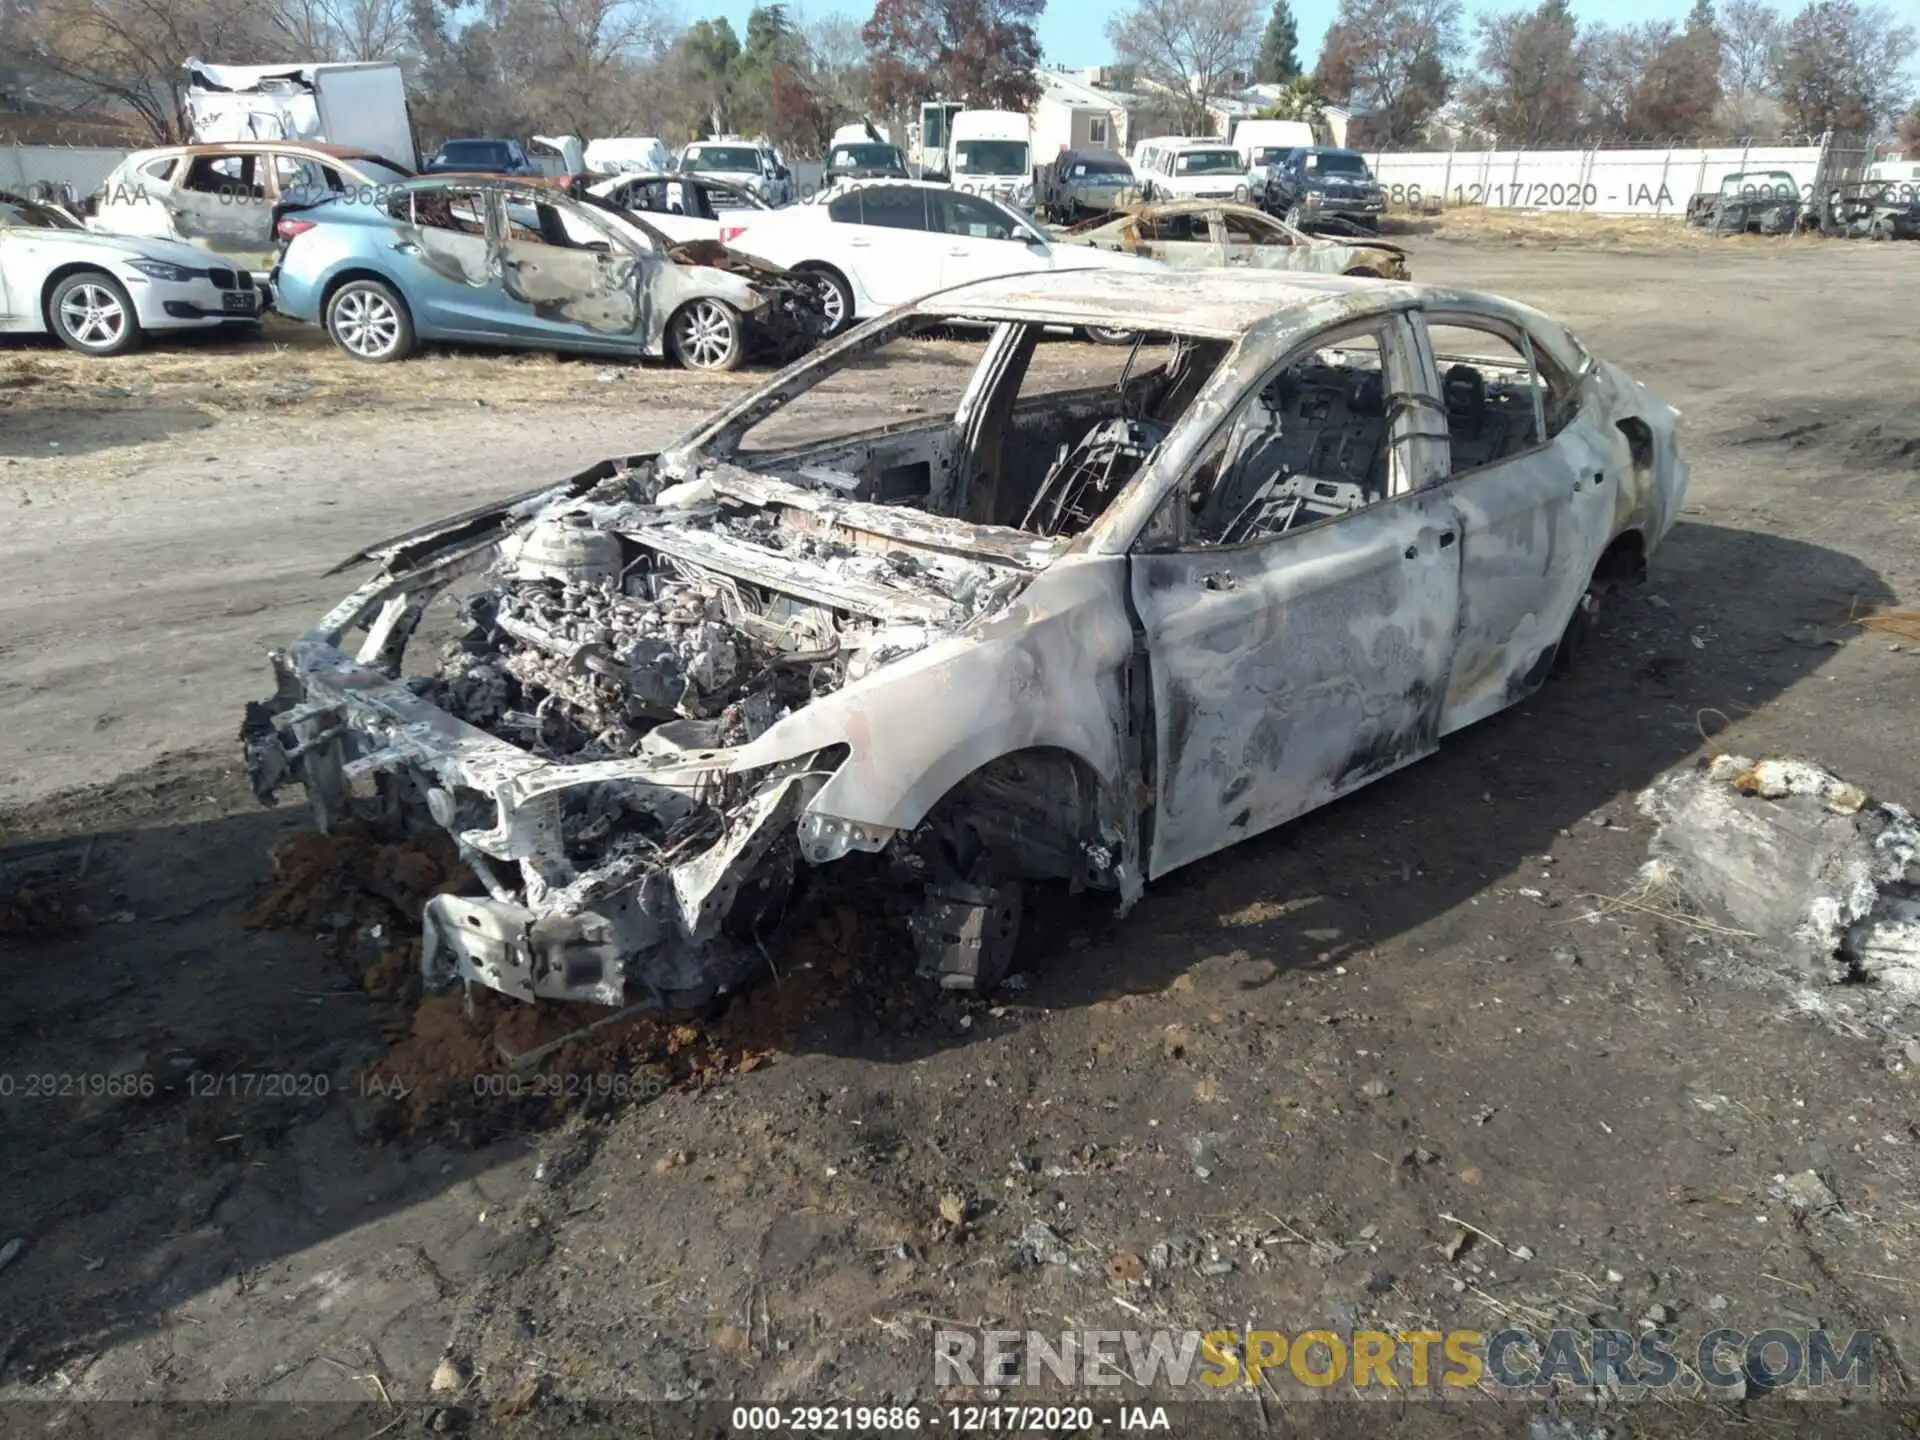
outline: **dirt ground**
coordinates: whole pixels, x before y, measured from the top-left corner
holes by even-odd
[[[394,891],[384,899],[301,885],[303,816],[251,802],[233,742],[243,703],[266,690],[263,648],[290,638],[348,586],[320,572],[368,539],[593,460],[656,446],[755,377],[695,381],[670,370],[463,354],[368,371],[292,335],[284,350],[197,344],[95,365],[31,344],[0,351],[0,712],[6,716],[0,941],[0,1399],[357,1401],[379,1411],[431,1399],[574,1417],[605,1401],[710,1399],[932,1402],[931,1329],[1622,1327],[1875,1330],[1880,1393],[1906,1394],[1920,1359],[1920,1045],[1812,1015],[1724,973],[1714,932],[1626,904],[1649,834],[1631,799],[1655,774],[1713,749],[1809,755],[1886,798],[1913,805],[1920,643],[1846,623],[1852,613],[1920,605],[1918,246],[1732,243],[1658,250],[1466,242],[1437,232],[1410,237],[1417,276],[1494,288],[1554,312],[1684,411],[1691,504],[1642,591],[1606,615],[1590,660],[1524,706],[1451,739],[1440,755],[1302,821],[1179,873],[1121,922],[1098,900],[1052,906],[1029,928],[1019,988],[965,1003],[920,989],[899,933],[858,905],[812,917],[773,982],[717,1020],[592,1049],[555,1095],[512,1094],[493,1055],[504,1022],[437,1001],[416,1012],[381,957],[439,871],[404,855],[325,857]],[[1710,1415],[1662,1403],[1628,1407],[1630,1433],[1695,1433],[1716,1417],[1748,1434],[1837,1433],[1846,1413],[1757,1397]],[[394,1138],[394,1056],[464,1090]],[[1483,1434],[1486,1409],[1395,1412],[1406,1433]],[[1820,1214],[1782,1204],[1776,1178],[1815,1169],[1838,1202]],[[1242,1405],[1282,1433],[1334,1433],[1258,1391]]]

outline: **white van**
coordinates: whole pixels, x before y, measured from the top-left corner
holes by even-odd
[[[586,144],[583,157],[586,169],[595,173],[612,174],[627,171],[659,172],[668,169],[671,162],[671,153],[659,137],[644,136],[640,137],[605,137],[592,140]]]
[[[1188,137],[1165,137],[1142,144],[1135,166],[1143,199],[1148,201],[1176,199],[1220,199],[1246,202],[1251,194],[1246,167],[1238,151],[1223,140]]]

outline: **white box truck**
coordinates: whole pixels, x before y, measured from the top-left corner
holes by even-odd
[[[186,105],[195,142],[287,139],[324,142],[366,150],[417,169],[419,163],[400,65],[393,62],[345,63],[269,66],[216,65],[189,59]]]
[[[1034,203],[1034,183],[1029,116],[1019,112],[967,110],[954,115],[949,132],[948,179],[956,189],[985,195],[1030,211]]]

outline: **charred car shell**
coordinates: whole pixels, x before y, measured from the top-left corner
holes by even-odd
[[[1158,260],[1176,269],[1201,269],[1232,266],[1316,274],[1368,276],[1402,280],[1412,278],[1404,248],[1366,235],[1356,241],[1311,235],[1252,206],[1213,201],[1176,201],[1140,205],[1103,214],[1054,233],[1059,240]]]
[[[274,661],[276,695],[250,707],[241,734],[259,796],[299,779],[324,827],[357,813],[449,831],[489,893],[434,899],[425,912],[427,981],[482,984],[525,999],[695,999],[741,983],[764,964],[757,942],[797,870],[866,852],[896,863],[924,892],[913,923],[924,971],[950,986],[990,985],[1004,967],[1025,880],[1111,889],[1129,906],[1148,882],[1432,752],[1442,736],[1530,694],[1609,580],[1634,577],[1677,516],[1686,484],[1671,409],[1534,310],[1470,292],[1340,277],[1058,274],[975,282],[862,326],[799,363],[661,454],[619,460],[405,535],[352,557],[381,569]],[[752,454],[744,465],[742,437],[812,386],[929,321],[994,327],[955,413]],[[1141,326],[1172,337],[1158,366],[1129,364],[1120,384],[1015,404],[1042,330]],[[458,580],[479,577],[464,635],[430,674],[406,676],[402,654],[430,599]],[[1526,359],[1515,374],[1440,362],[1428,320],[1508,337]],[[882,503],[884,483],[908,468],[926,479],[911,504]]]

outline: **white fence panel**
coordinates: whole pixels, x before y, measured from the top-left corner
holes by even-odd
[[[96,147],[38,146],[0,145],[0,189],[17,189],[32,195],[55,195],[64,187],[71,187],[77,200],[93,193],[129,151]]]
[[[1368,157],[1376,175],[1394,204],[1482,205],[1505,208],[1587,212],[1602,215],[1674,216],[1683,214],[1690,195],[1717,187],[1723,176],[1744,171],[1783,171],[1805,191],[1814,184],[1823,152],[1820,145],[1701,148],[1412,152],[1381,152]]]

